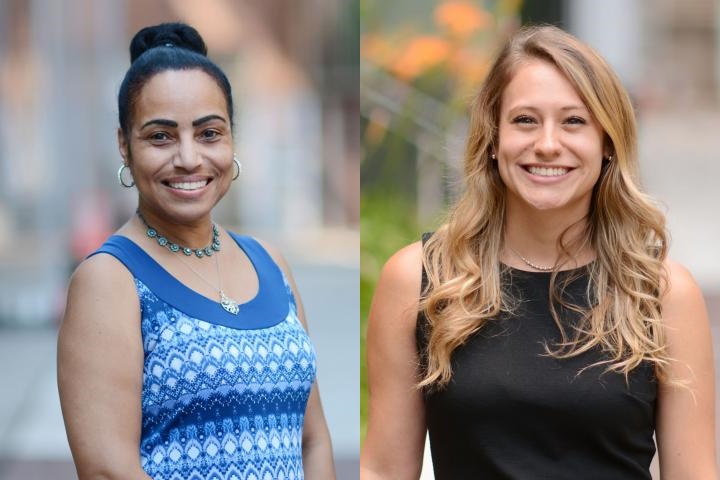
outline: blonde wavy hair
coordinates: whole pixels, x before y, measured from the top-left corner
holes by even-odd
[[[452,377],[451,357],[454,350],[462,345],[490,319],[513,308],[513,300],[502,290],[500,253],[503,247],[505,215],[505,187],[491,158],[497,140],[501,95],[519,66],[529,60],[538,59],[556,66],[573,85],[604,132],[606,145],[613,154],[612,162],[605,161],[593,195],[582,239],[566,242],[564,233],[558,241],[561,257],[551,277],[551,312],[560,332],[560,342],[546,347],[547,353],[558,358],[569,358],[599,347],[607,358],[588,367],[602,364],[609,370],[627,375],[644,361],[653,363],[658,380],[667,380],[669,362],[661,320],[661,296],[665,283],[664,259],[668,250],[664,216],[638,185],[638,165],[635,115],[629,98],[620,81],[600,55],[568,33],[551,26],[524,27],[512,36],[500,53],[472,104],[464,164],[465,190],[450,212],[446,221],[424,245],[423,263],[429,281],[418,306],[428,321],[428,345],[423,355],[425,366],[418,387],[443,387]],[[568,305],[562,295],[564,287],[572,281],[572,275],[559,282],[556,273],[571,261],[577,242],[587,242],[596,252],[597,260],[589,265],[588,306]],[[560,321],[557,304],[580,313],[579,323],[568,331]]]

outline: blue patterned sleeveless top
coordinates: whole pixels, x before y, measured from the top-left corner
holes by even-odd
[[[303,479],[302,450],[302,432],[305,409],[316,372],[316,355],[310,340],[298,319],[293,294],[282,272],[261,245],[252,238],[230,234],[253,263],[259,282],[259,289],[255,298],[241,306],[238,316],[227,312],[217,303],[191,290],[172,276],[137,245],[126,237],[112,236],[96,253],[107,253],[117,258],[133,275],[140,303],[144,361],[142,396],[142,427],[140,457],[143,469],[155,480],[228,480]]]

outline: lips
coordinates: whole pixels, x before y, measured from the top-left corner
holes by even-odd
[[[174,189],[186,191],[191,191],[200,189],[204,187],[209,184],[212,179],[210,178],[193,178],[191,179],[175,179],[163,181],[162,183],[167,186]]]
[[[545,177],[555,177],[564,175],[568,173],[571,169],[564,167],[547,167],[529,166],[525,167],[527,171],[534,175]]]

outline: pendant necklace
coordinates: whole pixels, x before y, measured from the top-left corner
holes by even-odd
[[[205,283],[214,289],[218,291],[220,306],[226,311],[234,315],[239,314],[239,303],[227,296],[222,288],[222,283],[218,258],[220,247],[219,229],[213,222],[212,229],[213,234],[211,244],[205,248],[193,249],[182,246],[169,240],[158,232],[155,228],[151,227],[139,211],[135,212],[146,227],[146,236],[151,239],[155,239],[159,245],[166,248],[173,253],[181,252],[186,256],[190,256],[194,253],[197,258],[214,256],[218,281],[218,286],[209,281],[196,270],[180,256],[176,257],[193,273]],[[212,255],[217,252],[218,255]]]
[[[177,258],[190,269],[199,278],[214,289],[218,289],[219,301],[222,308],[233,315],[238,315],[240,307],[237,302],[226,295],[222,288],[222,287],[218,255],[215,255],[215,262],[219,286],[217,287],[206,279],[188,263],[187,263],[180,257]]]

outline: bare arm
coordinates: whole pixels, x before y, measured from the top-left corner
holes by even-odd
[[[333,460],[331,440],[320,398],[318,383],[317,380],[312,388],[305,413],[302,442],[303,448],[303,466],[305,477],[309,480],[332,480],[336,478]],[[261,242],[266,249],[283,271],[290,284],[297,303],[298,316],[305,329],[309,332],[302,303],[298,290],[287,263],[284,259],[276,250],[265,243]]]
[[[670,374],[676,379],[687,382],[688,389],[668,385],[660,387],[658,400],[657,433],[661,476],[663,480],[686,479],[718,479],[715,454],[715,395],[712,344],[707,312],[701,292],[689,273],[681,266],[668,261],[669,288],[663,300],[663,320],[666,327],[666,335],[669,354],[674,360]]]
[[[385,265],[377,285],[369,317],[367,350],[369,385],[369,421],[367,435],[361,455],[361,480],[415,480],[420,476],[426,430],[423,399],[421,393],[416,389],[418,361],[415,343],[415,329],[421,281],[421,243],[415,243],[397,252]]]
[[[143,363],[143,348],[140,329],[139,303],[131,275],[119,262],[107,255],[97,255],[81,264],[71,279],[66,310],[58,337],[58,384],[62,410],[69,442],[79,479],[149,479],[140,466],[141,394]]]

